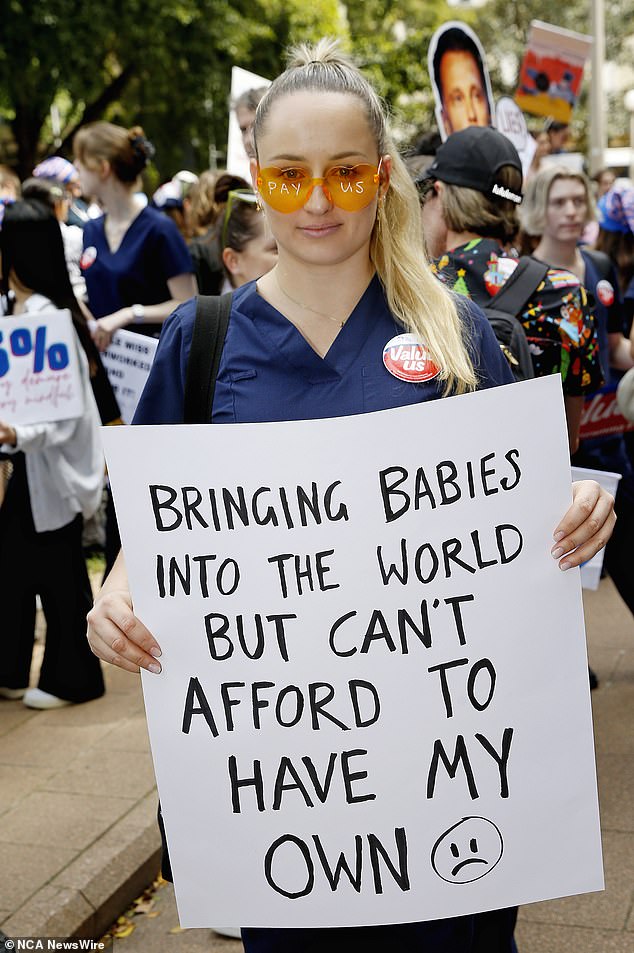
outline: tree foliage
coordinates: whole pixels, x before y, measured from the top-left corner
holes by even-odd
[[[215,153],[223,160],[231,66],[235,64],[271,78],[283,68],[283,54],[287,45],[328,34],[340,36],[392,109],[399,140],[404,143],[434,125],[433,102],[426,64],[428,44],[435,29],[448,19],[461,18],[474,27],[487,52],[495,95],[512,94],[531,19],[540,19],[582,32],[589,32],[589,0],[573,0],[554,8],[550,0],[490,0],[480,7],[451,7],[443,0],[321,0],[123,0],[100,4],[79,0],[0,0],[0,160],[17,166],[21,176],[28,175],[39,157],[57,150],[70,155],[72,136],[79,124],[103,117],[126,125],[141,124],[157,148],[157,177],[165,178],[181,167],[204,168]],[[634,31],[634,4],[629,0],[606,0],[606,31],[609,58],[624,58],[624,39]],[[54,142],[49,113],[54,103],[62,118],[61,144]],[[583,105],[575,114],[578,128],[584,121]]]
[[[15,157],[5,147],[3,159],[15,162],[22,176],[28,175],[39,157],[54,150],[49,120],[51,105],[59,104],[64,126],[60,151],[69,154],[73,131],[86,121],[105,118],[128,125],[140,123],[156,145],[163,177],[185,163],[205,167],[209,146],[225,143],[231,65],[240,65],[268,76],[280,71],[283,50],[290,41],[343,29],[337,0],[314,0],[310,5],[294,0],[116,0],[98,5],[81,0],[0,0],[0,15],[3,28],[0,40],[0,107],[12,134]]]

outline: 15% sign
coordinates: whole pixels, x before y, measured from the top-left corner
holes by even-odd
[[[41,373],[47,365],[49,370],[56,371],[64,370],[69,364],[70,360],[68,346],[61,341],[46,347],[47,329],[46,325],[40,325],[33,331],[27,327],[17,327],[10,334],[6,343],[3,334],[0,330],[0,377],[4,377],[8,372],[11,366],[10,355],[14,357],[25,357],[33,354],[33,373]]]
[[[10,423],[26,424],[72,418],[83,412],[83,399],[79,364],[78,341],[69,311],[48,310],[32,314],[0,319],[0,418]]]

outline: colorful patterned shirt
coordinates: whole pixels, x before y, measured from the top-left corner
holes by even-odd
[[[563,270],[550,268],[518,318],[526,332],[536,376],[561,373],[564,393],[570,396],[579,396],[597,391],[603,383],[595,323],[586,292],[575,275]],[[477,238],[446,253],[431,266],[441,280],[456,292],[470,298],[485,308],[517,266],[517,259],[508,256],[498,242],[492,239]]]

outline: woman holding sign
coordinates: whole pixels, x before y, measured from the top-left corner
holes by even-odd
[[[256,156],[252,163],[253,179],[278,247],[278,262],[271,272],[234,292],[229,324],[216,381],[211,422],[279,421],[332,417],[415,404],[511,382],[511,374],[483,313],[469,302],[459,303],[430,273],[423,250],[415,188],[390,139],[380,100],[363,76],[344,59],[333,42],[322,41],[315,47],[298,49],[289,68],[271,86],[258,106],[254,129]],[[243,940],[248,953],[275,951],[398,949],[442,953],[512,953],[513,911],[393,926],[320,930],[244,929]],[[124,564],[119,559],[89,616],[89,640],[96,655],[127,670],[159,673],[161,648],[133,611]],[[166,323],[152,371],[136,416],[139,423],[182,422],[185,375],[194,322],[195,302],[187,302]],[[560,563],[562,569],[579,564],[603,545],[613,526],[612,501],[596,484],[577,485],[575,501],[555,531],[554,558],[575,550]],[[418,353],[412,368],[406,354]]]

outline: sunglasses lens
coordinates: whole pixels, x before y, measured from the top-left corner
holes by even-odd
[[[282,169],[274,167],[267,167],[258,171],[257,184],[263,200],[274,210],[287,213],[297,210],[303,206],[309,197],[312,179],[308,171],[302,168]]]
[[[340,208],[349,211],[358,211],[370,204],[377,194],[379,181],[379,176],[377,168],[368,164],[360,164],[353,167],[340,166],[329,170],[325,178],[331,194],[333,203]]]

